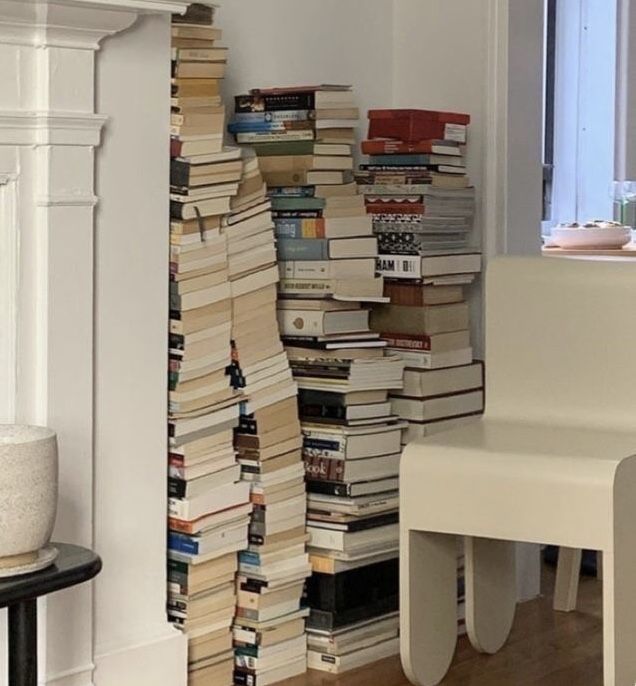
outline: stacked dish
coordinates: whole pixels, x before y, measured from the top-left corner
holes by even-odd
[[[618,222],[602,220],[593,220],[582,225],[578,223],[560,223],[552,229],[549,245],[567,249],[620,249],[631,241],[631,228],[623,225]]]

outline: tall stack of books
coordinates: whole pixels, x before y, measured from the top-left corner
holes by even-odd
[[[172,28],[173,52],[171,170],[169,417],[168,617],[188,635],[189,685],[196,686],[213,682],[220,685],[233,683],[234,658],[231,632],[237,597],[234,579],[238,565],[237,552],[247,547],[250,510],[249,484],[242,481],[234,447],[234,429],[238,427],[241,395],[232,385],[227,369],[231,365],[232,295],[228,277],[230,264],[227,239],[222,229],[222,221],[238,191],[243,168],[239,151],[223,150],[224,110],[218,95],[225,59],[225,49],[216,46],[221,32],[213,26],[213,7],[193,4],[184,17],[174,17]]]
[[[230,129],[241,143],[250,143],[256,151],[272,204],[280,272],[278,320],[299,392],[299,405],[308,493],[307,518],[314,573],[307,586],[310,667],[339,671],[397,652],[397,623],[398,475],[402,425],[392,413],[388,393],[402,385],[403,362],[396,356],[385,356],[385,343],[369,328],[369,311],[362,303],[384,302],[382,279],[376,275],[377,239],[353,178],[352,147],[358,112],[349,86],[322,86],[253,91],[236,99],[236,113]],[[324,650],[319,637],[329,637],[340,636],[339,648]],[[367,627],[369,620],[380,620],[379,631]]]
[[[483,372],[481,363],[473,359],[470,335],[469,307],[465,292],[481,269],[480,248],[470,247],[475,207],[475,190],[470,184],[464,161],[470,116],[466,114],[424,110],[370,110],[368,138],[362,144],[362,152],[371,156],[357,176],[379,243],[378,267],[385,278],[385,293],[391,303],[375,307],[372,316],[372,327],[388,345],[388,350],[402,359],[406,366],[404,388],[392,394],[392,410],[409,424],[404,441],[455,425],[483,411]]]
[[[235,431],[235,444],[244,482],[249,484],[253,512],[249,527],[249,545],[239,554],[237,615],[234,624],[235,658],[234,683],[266,685],[306,672],[307,651],[304,627],[307,611],[301,607],[304,583],[311,570],[306,549],[307,536],[305,522],[306,502],[301,448],[302,440],[296,406],[297,389],[279,334],[276,311],[278,273],[271,207],[256,157],[244,150],[242,178],[237,195],[232,200],[232,211],[223,221],[223,232],[228,242],[230,287],[232,296],[232,331],[233,360],[231,371],[234,386],[245,394],[239,424]]]
[[[402,436],[403,443],[470,421],[483,410],[483,365],[473,359],[467,291],[481,269],[480,249],[473,246],[472,228],[475,210],[475,192],[466,173],[464,158],[470,116],[465,114],[417,110],[371,110],[369,114],[369,131],[361,151],[370,157],[356,175],[379,242],[378,270],[385,278],[384,294],[390,302],[373,308],[370,327],[387,343],[387,352],[398,356],[405,364],[403,388],[391,392],[391,410],[408,425]],[[461,549],[458,553],[459,631],[464,632],[463,579],[463,555]]]

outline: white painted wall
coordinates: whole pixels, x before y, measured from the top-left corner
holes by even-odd
[[[165,613],[166,579],[165,545],[166,531],[166,376],[168,308],[168,214],[170,50],[169,17],[143,17],[128,31],[105,41],[97,63],[97,110],[110,116],[97,160],[97,193],[100,198],[96,219],[95,264],[96,273],[95,366],[95,548],[104,558],[104,569],[95,584],[95,645],[97,686],[140,686],[144,684],[185,685],[185,647],[182,635],[167,623]]]
[[[392,38],[393,0],[266,0],[221,0],[217,23],[224,31],[223,43],[230,48],[228,72],[223,93],[228,99],[228,112],[233,111],[230,98],[251,88],[259,87],[321,83],[348,83],[353,85],[361,112],[365,116],[368,109],[389,105],[392,98]]]

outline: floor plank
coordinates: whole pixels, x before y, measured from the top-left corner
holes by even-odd
[[[578,610],[572,614],[554,613],[551,608],[554,573],[546,569],[544,581],[545,597],[519,605],[512,634],[505,648],[495,656],[484,656],[476,654],[465,637],[460,639],[454,663],[442,686],[563,686],[569,684],[576,686],[602,686],[602,624],[601,583],[595,579],[583,578],[580,585]],[[408,686],[408,682],[401,669],[398,657],[389,659],[337,676],[311,671],[307,675],[286,681],[282,686]]]

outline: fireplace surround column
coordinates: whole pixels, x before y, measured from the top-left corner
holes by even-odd
[[[166,23],[171,12],[183,12],[188,3],[177,0],[0,0],[0,421],[41,424],[58,431],[60,454],[60,506],[54,538],[100,549],[100,539],[96,537],[95,500],[105,497],[95,476],[105,472],[96,465],[95,426],[99,419],[95,412],[95,281],[96,277],[95,216],[100,210],[100,199],[96,193],[96,151],[106,131],[116,139],[118,122],[96,109],[100,85],[96,77],[101,45],[108,49],[108,37],[129,30],[141,14],[161,15]],[[128,661],[112,657],[117,653],[126,654],[126,644],[113,645],[101,668],[93,636],[101,617],[95,611],[94,589],[88,585],[53,596],[40,606],[40,682],[62,686],[142,684],[138,674],[126,673]],[[182,638],[167,625],[151,629],[160,647],[155,667],[161,675],[163,658],[175,674],[165,673],[166,684],[177,686],[185,682],[185,648]],[[126,559],[104,557],[104,574],[126,575]],[[112,526],[125,541],[126,519],[113,502]],[[165,501],[161,478],[149,481],[159,486],[156,493],[143,492],[143,474],[136,474],[143,497]],[[126,623],[125,597],[107,599],[114,605],[121,603],[121,622]],[[162,617],[163,597],[157,593],[155,617]],[[165,70],[169,64],[169,32],[165,32]],[[163,109],[169,96],[168,89],[156,107]],[[167,177],[164,186],[154,190],[168,195]],[[130,589],[132,593],[151,593],[153,589]],[[101,502],[102,513],[108,512],[109,502]]]

